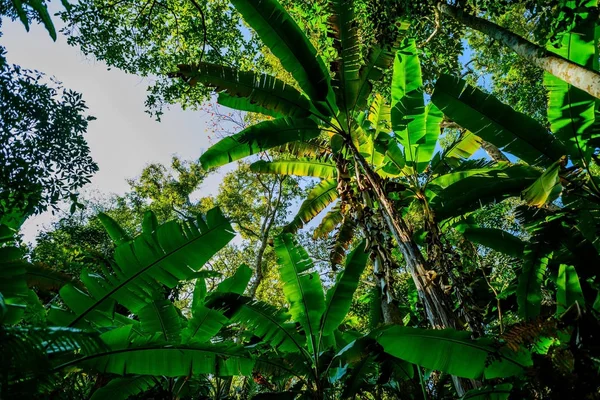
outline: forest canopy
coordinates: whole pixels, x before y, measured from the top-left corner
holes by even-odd
[[[55,16],[41,0],[0,0],[0,15],[23,25],[42,24],[54,41],[59,34],[90,59],[153,81],[147,90],[146,111],[158,121],[176,104],[191,112],[209,111],[211,147],[189,160],[174,155],[168,165],[149,161],[123,194],[81,195],[97,169],[84,135],[92,121],[82,94],[65,88],[56,79],[8,63],[0,46],[0,327],[0,399],[102,399],[600,399],[600,242],[600,128],[597,119],[600,96],[598,5],[596,0],[517,1],[243,0],[65,0]],[[50,228],[40,230],[34,243],[23,242],[22,222],[50,208],[60,215]],[[220,183],[215,195],[198,191],[206,180],[217,177]]]

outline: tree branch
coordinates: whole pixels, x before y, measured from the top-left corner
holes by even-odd
[[[435,16],[435,27],[433,31],[427,39],[422,43],[418,46],[418,48],[422,48],[428,44],[436,35],[441,29],[440,17],[440,13],[437,7],[433,7]]]

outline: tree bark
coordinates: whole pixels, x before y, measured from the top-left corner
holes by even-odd
[[[600,73],[586,68],[553,53],[498,25],[486,20],[467,14],[462,9],[441,3],[437,7],[442,13],[451,17],[468,27],[478,31],[496,40],[547,72],[582,90],[596,98],[600,98]]]
[[[347,161],[341,157],[336,157],[337,179],[338,183],[337,189],[343,205],[347,205],[352,212],[350,215],[353,223],[361,228],[367,240],[371,258],[374,262],[374,271],[376,286],[381,294],[381,300],[380,305],[384,324],[401,324],[402,320],[392,290],[390,282],[392,256],[385,243],[385,239],[381,231],[381,223],[380,216],[371,209],[368,202],[363,199],[369,189],[363,185],[359,175],[356,176],[358,189],[358,193],[351,188]]]
[[[249,297],[255,298],[257,290],[261,283],[264,277],[263,264],[264,253],[265,253],[269,238],[270,232],[275,221],[280,206],[283,188],[283,180],[278,180],[278,195],[274,205],[272,204],[273,200],[273,194],[272,189],[269,194],[269,209],[261,227],[260,236],[260,246],[258,250],[255,262],[255,279],[249,287],[248,292]]]
[[[356,162],[356,168],[362,170],[380,206],[382,216],[390,232],[398,244],[399,249],[405,260],[407,269],[411,274],[421,300],[424,305],[429,324],[436,329],[452,328],[457,329],[462,329],[449,298],[443,291],[435,280],[428,280],[428,268],[427,263],[413,239],[411,231],[405,221],[398,214],[387,196],[380,178],[371,168],[363,157],[351,142],[347,144]],[[478,383],[451,376],[457,395],[462,396],[472,387],[476,387]]]
[[[451,328],[459,328],[447,296],[443,292],[436,283],[428,280],[428,269],[427,264],[417,245],[412,238],[412,233],[403,219],[398,216],[386,194],[380,179],[372,170],[364,158],[352,144],[349,145],[357,164],[363,172],[380,205],[383,218],[390,232],[398,244],[400,251],[403,255],[408,269],[419,293],[420,298],[424,304],[428,320],[431,326],[436,329]]]
[[[502,152],[498,147],[491,143],[484,140],[482,140],[481,148],[496,162],[509,162],[509,160]]]
[[[268,234],[266,235],[262,235],[261,240],[261,244],[259,248],[255,262],[255,278],[248,290],[248,294],[250,298],[255,298],[257,290],[261,283],[264,277],[264,273],[262,263],[263,258],[268,242]]]
[[[381,294],[381,310],[384,323],[398,325],[402,324],[402,319],[397,305],[393,302],[394,300],[389,287],[389,283],[385,276],[388,274],[383,260],[377,255],[374,261],[374,274],[376,278],[376,284]]]

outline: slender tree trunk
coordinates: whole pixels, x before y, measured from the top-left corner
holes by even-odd
[[[441,3],[437,7],[442,13],[451,17],[468,27],[478,31],[496,40],[511,49],[519,55],[551,74],[597,98],[600,98],[600,73],[586,68],[553,53],[498,25],[486,20],[467,14],[462,9]]]
[[[364,173],[366,178],[374,192],[380,205],[383,218],[390,232],[398,244],[400,251],[403,255],[420,297],[424,304],[428,320],[431,326],[438,329],[449,328],[458,328],[457,322],[447,297],[435,282],[428,280],[428,269],[427,264],[417,245],[412,238],[412,233],[403,219],[396,212],[386,194],[380,179],[372,170],[364,158],[353,145],[349,145],[351,150],[358,165]]]
[[[363,172],[379,203],[382,216],[390,232],[398,244],[399,250],[403,254],[408,271],[410,272],[418,292],[420,300],[423,302],[429,324],[434,328],[439,329],[449,328],[460,329],[461,327],[448,296],[443,291],[435,280],[429,280],[428,268],[427,263],[413,239],[411,231],[405,221],[398,214],[389,200],[378,175],[373,171],[364,158],[350,142],[348,146],[352,153],[357,165]],[[461,396],[475,384],[452,375],[452,380],[458,395]]]
[[[498,147],[491,143],[486,141],[482,141],[482,145],[481,146],[482,148],[494,161],[499,162],[503,161],[505,162],[509,162],[509,160],[502,152]]]
[[[392,262],[392,257],[381,228],[383,224],[380,215],[375,213],[370,206],[371,202],[367,200],[372,196],[365,192],[371,191],[369,187],[362,184],[361,176],[357,175],[358,194],[351,188],[347,161],[341,157],[336,157],[336,164],[338,185],[337,189],[343,205],[347,205],[351,211],[352,222],[361,228],[368,241],[367,246],[374,264],[374,271],[376,286],[381,294],[380,305],[384,324],[401,324],[402,320],[397,306],[390,281]]]
[[[398,325],[402,324],[402,319],[398,308],[390,291],[388,279],[386,277],[389,271],[385,268],[385,263],[378,254],[374,261],[374,272],[376,279],[376,284],[381,294],[381,310],[383,318],[385,324],[393,324]]]
[[[257,290],[261,283],[264,277],[263,265],[263,261],[264,253],[266,249],[268,242],[268,234],[263,234],[261,238],[261,244],[258,250],[255,262],[255,278],[248,290],[249,297],[254,298],[256,295]]]
[[[261,228],[260,235],[260,246],[258,250],[254,265],[255,267],[255,278],[248,290],[249,297],[254,298],[256,295],[257,290],[261,283],[264,277],[263,262],[264,254],[267,247],[271,230],[276,218],[280,206],[283,188],[283,180],[278,180],[278,194],[274,205],[273,202],[273,192],[269,193],[269,201],[270,203],[267,214]]]
[[[428,233],[427,238],[427,259],[430,265],[434,265],[439,277],[437,278],[438,284],[445,293],[453,293],[456,300],[460,307],[460,315],[470,331],[477,337],[484,336],[484,325],[481,314],[468,287],[468,283],[460,272],[463,270],[462,261],[459,256],[455,251],[452,245],[448,245],[444,240],[439,226],[427,202],[423,200],[423,209],[425,229]]]

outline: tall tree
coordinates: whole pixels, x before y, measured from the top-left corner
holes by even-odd
[[[81,94],[64,88],[60,82],[37,71],[28,70],[6,62],[4,47],[0,46],[0,162],[3,166],[0,172],[0,218],[11,216],[18,219],[56,207],[60,201],[70,200],[73,210],[77,205],[77,191],[88,182],[98,168],[92,159],[84,135],[90,121],[96,119],[87,114],[87,108]],[[0,17],[7,17],[13,20],[19,18],[26,28],[34,21],[44,24],[52,38],[56,40],[56,33],[45,4],[41,2],[23,3],[19,1],[3,1],[0,5]]]
[[[88,0],[75,3],[60,15],[67,25],[63,32],[68,35],[68,42],[79,47],[85,54],[93,56],[109,65],[137,75],[158,77],[150,87],[146,104],[150,113],[159,118],[165,107],[171,104],[179,104],[184,107],[196,108],[209,97],[210,92],[199,86],[191,89],[181,82],[166,78],[167,74],[175,70],[178,64],[200,61],[217,62],[248,68],[255,63],[259,54],[256,39],[252,33],[244,30],[239,15],[227,0],[195,1],[170,0],[166,1],[139,0],[131,1],[103,1]]]
[[[248,295],[254,298],[267,272],[273,268],[275,259],[270,244],[275,235],[285,223],[288,217],[288,211],[302,190],[297,180],[293,178],[261,175],[251,171],[247,164],[240,164],[236,170],[227,174],[223,180],[216,198],[216,202],[231,219],[242,236],[254,250],[255,258],[250,265],[255,271],[253,280],[249,288]]]
[[[438,7],[441,12],[455,19],[466,26],[479,31],[503,44],[530,62],[571,85],[595,97],[600,99],[600,75],[593,66],[574,62],[567,57],[548,51],[545,47],[534,44],[520,36],[487,20],[466,13],[463,9],[440,3]],[[593,0],[582,6],[589,8],[583,24],[596,24],[597,16],[595,9],[598,1]],[[598,62],[590,59],[590,63]]]
[[[0,71],[0,142],[2,146],[0,153],[0,161],[4,167],[0,176],[2,214],[15,209],[15,205],[23,205],[25,214],[38,213],[56,205],[63,200],[76,200],[77,190],[88,183],[98,168],[91,158],[89,149],[84,137],[89,121],[95,119],[86,114],[86,106],[81,94],[62,88],[60,83],[50,79],[48,83],[40,83],[47,79],[42,73],[25,70],[18,67],[5,65]]]

